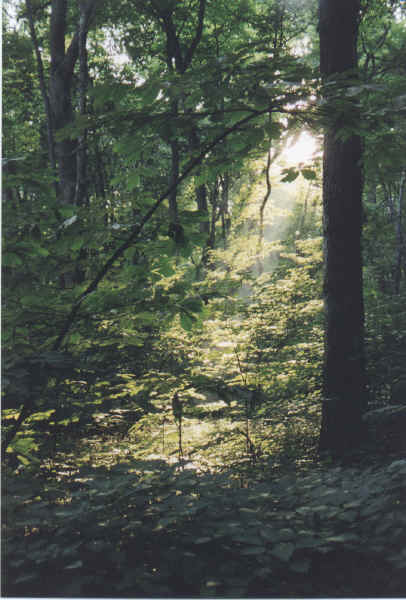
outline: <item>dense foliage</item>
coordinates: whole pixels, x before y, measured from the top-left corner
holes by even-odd
[[[321,96],[317,54],[317,7],[315,1],[207,1],[42,2],[3,2],[3,394],[2,398],[4,529],[4,595],[97,597],[403,595],[401,571],[405,568],[404,443],[389,439],[382,457],[374,440],[341,465],[318,457],[324,345],[321,133],[331,117]],[[343,139],[355,133],[363,139],[364,198],[364,288],[368,401],[371,408],[402,402],[406,387],[406,239],[405,88],[406,40],[404,2],[362,2],[359,42],[359,75],[329,81],[329,109],[342,116],[337,135]]]

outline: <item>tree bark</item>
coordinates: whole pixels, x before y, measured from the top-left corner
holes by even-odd
[[[67,316],[59,333],[52,346],[52,351],[57,352],[62,346],[76,319],[82,304],[86,297],[98,288],[99,284],[117,261],[123,256],[126,250],[137,243],[144,228],[156,211],[169,196],[172,191],[172,187],[169,187],[155,202],[152,206],[133,228],[130,234],[103,265],[95,277],[80,295],[76,299],[71,306]],[[250,122],[268,112],[268,107],[261,112],[251,113],[229,128],[225,130],[203,148],[198,156],[193,157],[180,175],[177,182],[173,185],[177,186],[187,178],[194,170],[200,166],[210,152],[211,152],[231,134],[240,129]],[[25,402],[20,409],[24,412],[18,419],[18,426],[12,429],[12,434],[8,435],[2,447],[5,451],[10,443],[29,414],[32,405],[36,405],[37,395]]]
[[[52,5],[50,31],[50,42],[51,64],[49,86],[49,96],[55,133],[72,123],[74,117],[71,96],[71,91],[74,69],[79,53],[80,28],[82,31],[82,43],[87,34],[94,8],[97,0],[88,0],[82,9],[82,15],[83,21],[81,26],[75,34],[67,50],[65,50],[65,41],[67,30],[67,0],[52,0]],[[56,142],[55,146],[60,187],[60,200],[66,204],[71,204],[75,201],[77,177],[77,160],[76,156],[78,141],[65,137]]]
[[[45,79],[42,57],[35,29],[31,0],[26,0],[27,15],[31,38],[33,44],[36,57],[37,65],[38,78],[46,116],[47,130],[48,153],[50,164],[55,176],[56,174],[56,159],[55,150],[54,129],[52,119],[52,112]],[[55,181],[55,191],[58,195],[58,187]]]
[[[268,151],[267,158],[267,164],[265,168],[266,186],[266,190],[260,206],[259,215],[259,228],[257,250],[257,261],[258,273],[260,276],[263,272],[263,252],[264,230],[264,212],[272,191],[272,186],[270,178],[270,170],[272,162],[272,147],[270,146]]]
[[[182,48],[180,39],[173,18],[173,8],[162,8],[158,2],[152,1],[153,8],[157,17],[161,22],[162,28],[166,37],[166,61],[169,73],[175,70],[179,75],[183,75],[191,64],[195,52],[201,40],[203,30],[206,5],[206,0],[199,0],[198,20],[195,32],[189,46]],[[177,202],[177,194],[178,190],[175,184],[179,177],[180,161],[180,154],[179,143],[177,139],[172,139],[170,143],[171,153],[171,164],[170,185],[173,190],[169,197],[169,235],[174,239],[176,243],[181,244],[185,242],[182,225],[179,221]],[[178,115],[178,100],[173,100],[171,105],[174,116]]]
[[[226,172],[220,177],[221,183],[221,214],[222,230],[223,246],[225,250],[227,246],[227,240],[230,229],[231,224],[231,220],[229,210],[229,189],[230,177],[228,172]]]
[[[403,232],[403,198],[405,194],[406,180],[406,172],[404,171],[401,176],[399,188],[398,203],[398,207],[396,223],[396,260],[394,278],[394,282],[395,294],[399,295],[401,287],[402,269],[404,247]]]
[[[362,228],[362,146],[360,137],[354,134],[345,139],[339,137],[343,115],[336,117],[332,106],[324,140],[323,188],[325,269],[324,282],[325,311],[326,317],[322,423],[319,444],[320,450],[339,455],[358,446],[362,436],[362,414],[365,407],[364,344],[364,315],[363,302],[361,236]],[[359,0],[320,0],[320,67],[324,80],[348,72],[353,77],[357,66],[357,56],[356,52],[359,14]],[[325,95],[328,107],[329,93]]]
[[[79,115],[86,115],[87,105],[86,98],[88,83],[88,74],[87,51],[86,44],[87,40],[86,17],[85,6],[83,2],[79,0],[79,12],[80,10],[78,37],[79,73]],[[76,175],[75,204],[78,205],[87,204],[87,130],[85,129],[78,138],[78,146],[76,158]]]

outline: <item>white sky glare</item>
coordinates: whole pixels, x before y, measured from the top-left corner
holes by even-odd
[[[304,130],[300,135],[296,142],[286,147],[281,156],[281,159],[285,161],[290,165],[297,165],[301,163],[311,162],[310,161],[318,149],[318,144],[316,138]]]

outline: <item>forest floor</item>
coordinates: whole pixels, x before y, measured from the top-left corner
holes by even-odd
[[[219,415],[199,424],[199,419],[189,419],[183,432],[184,462],[178,460],[178,431],[174,422],[150,429],[123,427],[123,414],[112,410],[85,438],[63,437],[52,459],[44,460],[36,470],[3,470],[6,513],[3,519],[4,564],[3,595],[25,597],[343,597],[406,597],[406,454],[390,448],[383,453],[371,447],[347,463],[322,462],[313,457],[299,463],[287,455],[284,460],[235,452],[235,443],[223,449],[227,420]],[[243,440],[244,423],[227,423],[233,441],[233,432]],[[150,439],[143,449],[141,439]]]

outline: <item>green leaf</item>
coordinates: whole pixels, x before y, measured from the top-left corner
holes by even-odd
[[[148,105],[152,104],[156,99],[158,95],[162,88],[162,82],[158,81],[148,81],[142,85],[143,86],[138,87],[136,91],[141,95],[144,102]]]
[[[239,551],[239,554],[248,556],[253,555],[259,555],[265,553],[266,550],[264,546],[250,546],[248,547],[243,549]]]
[[[22,266],[23,262],[19,256],[16,253],[12,252],[6,252],[2,257],[3,266],[8,267],[17,267]]]
[[[205,544],[213,540],[212,539],[212,538],[205,536],[201,537],[200,537],[196,539],[195,539],[193,543],[197,545]]]
[[[36,573],[26,573],[28,574],[24,574],[17,577],[14,582],[15,584],[26,583],[30,581],[32,581],[38,578],[40,576]]]
[[[80,250],[83,246],[85,243],[85,239],[82,237],[80,237],[75,239],[71,242],[71,246],[72,250]]]
[[[352,533],[344,533],[336,535],[325,538],[325,541],[330,542],[338,543],[355,542],[359,542],[360,538],[358,534]]]
[[[203,303],[201,299],[196,297],[194,298],[187,298],[182,302],[181,306],[188,311],[193,312],[200,312],[203,306]]]
[[[288,562],[290,559],[295,549],[295,545],[290,542],[283,543],[278,544],[271,549],[270,553],[277,558],[284,562]]]
[[[42,247],[39,243],[32,241],[31,241],[28,247],[28,244],[27,247],[27,254],[30,256],[39,256],[46,257],[49,255],[49,251],[45,248]]]
[[[150,325],[154,323],[156,323],[156,316],[154,313],[145,311],[136,314],[135,317],[137,320],[137,324],[138,326],[138,322],[142,325]]]
[[[76,344],[80,342],[82,336],[77,332],[73,333],[69,336],[69,342],[73,344]]]
[[[61,215],[66,218],[72,217],[75,213],[77,211],[77,207],[73,205],[69,205],[67,204],[60,207],[58,207],[58,210]]]
[[[285,169],[281,172],[284,173],[284,177],[281,180],[281,182],[285,182],[288,183],[292,182],[296,180],[300,172],[293,168],[289,168],[291,169]]]
[[[216,587],[223,584],[219,581],[215,580],[208,580],[205,585],[209,588]]]
[[[191,331],[193,327],[194,323],[194,319],[186,313],[182,313],[180,316],[180,321],[182,328],[186,331]]]
[[[309,572],[311,566],[311,562],[312,562],[310,558],[305,557],[305,558],[295,560],[291,563],[290,568],[293,571],[299,573],[308,573],[308,570]]]
[[[160,274],[166,277],[168,277],[174,274],[175,272],[174,266],[173,266],[172,262],[168,259],[162,259],[159,265],[158,270]]]
[[[301,170],[301,173],[304,178],[309,181],[314,181],[317,177],[317,176],[316,172],[310,169],[306,168],[305,168]]]
[[[73,563],[65,567],[66,570],[73,570],[79,568],[80,568],[83,566],[83,562],[82,560],[78,560]]]
[[[140,177],[139,173],[133,173],[128,177],[127,186],[128,190],[131,191],[140,186]]]
[[[265,131],[269,138],[272,139],[279,139],[281,135],[283,129],[282,125],[276,122],[270,121],[272,122],[267,122],[264,126]]]

